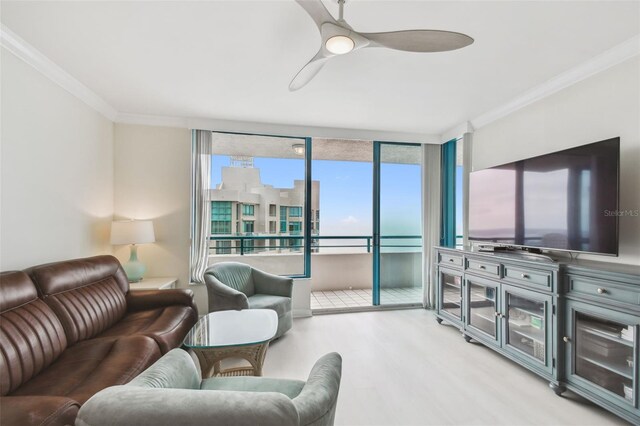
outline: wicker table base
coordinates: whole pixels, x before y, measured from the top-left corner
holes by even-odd
[[[262,369],[269,342],[258,343],[260,344],[237,346],[231,346],[215,348],[193,348],[201,365],[203,378],[216,377],[247,376],[262,376]],[[251,366],[243,367],[238,367],[221,370],[221,360],[229,358],[241,358],[249,362]]]

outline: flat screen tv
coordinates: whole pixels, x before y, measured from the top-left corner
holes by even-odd
[[[618,255],[618,225],[619,151],[620,137],[606,140],[477,171],[470,173],[469,204],[469,239],[480,243],[538,249],[570,251],[614,255]]]

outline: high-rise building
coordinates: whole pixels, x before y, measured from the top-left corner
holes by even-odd
[[[240,162],[232,158],[231,167],[222,167],[222,182],[214,189],[210,189],[211,211],[211,246],[212,254],[236,254],[257,253],[267,251],[283,252],[298,251],[302,249],[304,226],[304,180],[294,180],[292,188],[276,188],[261,182],[260,170],[253,167],[253,159],[243,157]],[[312,181],[311,212],[311,235],[318,235],[320,223],[319,198],[319,181]],[[258,237],[253,239],[247,239],[248,236]],[[243,237],[238,240],[232,237]]]

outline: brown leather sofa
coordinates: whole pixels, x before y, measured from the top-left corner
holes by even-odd
[[[181,345],[185,335],[197,321],[197,311],[191,290],[129,291],[129,284],[120,263],[113,256],[97,256],[37,266],[24,271],[2,272],[0,276],[0,420],[1,426],[18,425],[60,425],[73,424],[79,407],[97,392],[109,386],[127,383],[168,351]]]

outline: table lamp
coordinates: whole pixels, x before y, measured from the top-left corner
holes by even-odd
[[[116,245],[130,244],[130,258],[123,266],[129,282],[137,282],[141,281],[146,270],[145,265],[137,259],[137,244],[151,243],[155,242],[155,235],[152,221],[148,220],[127,220],[125,221],[113,221],[111,229],[111,244]]]

